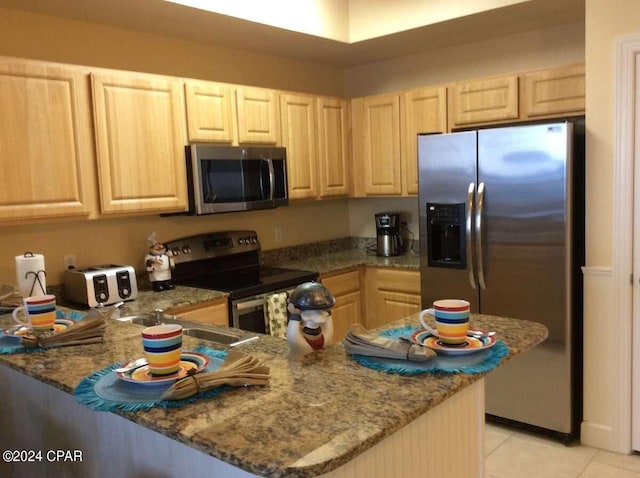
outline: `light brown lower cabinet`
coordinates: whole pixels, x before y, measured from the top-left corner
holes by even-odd
[[[350,271],[322,276],[321,281],[332,293],[336,299],[336,304],[332,310],[332,314],[334,326],[334,342],[341,342],[352,323],[360,323],[368,329],[379,327],[417,312],[421,311],[420,274],[418,270],[393,268],[362,267]]]
[[[419,271],[415,270],[388,268],[377,268],[367,267],[365,274],[365,311],[364,324],[367,329],[375,328],[421,311],[420,275]]]
[[[189,320],[206,324],[222,326],[229,326],[228,315],[227,298],[176,308],[166,311],[168,314]]]
[[[362,309],[362,298],[360,290],[360,279],[361,273],[359,268],[348,272],[340,273],[321,277],[321,281],[336,298],[336,304],[332,309],[332,317],[334,329],[334,335],[333,342],[338,343],[343,340],[352,323],[361,323]]]

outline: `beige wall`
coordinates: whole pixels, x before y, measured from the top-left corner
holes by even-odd
[[[523,2],[529,0],[458,0],[454,2],[450,0],[395,0],[391,2],[387,0],[349,0],[349,38],[351,42],[355,42],[390,34],[461,17],[489,10]]]
[[[587,34],[586,43],[587,56],[586,61],[587,94],[586,107],[589,113],[587,117],[587,232],[587,266],[611,266],[611,253],[612,219],[612,187],[614,143],[615,95],[614,86],[616,53],[616,38],[623,35],[640,32],[640,2],[636,0],[587,0],[586,30]]]
[[[341,70],[297,61],[212,45],[206,45],[157,35],[135,32],[117,28],[0,8],[0,55],[39,59],[59,62],[147,72],[194,78],[339,96],[343,95],[343,79]]]
[[[264,249],[268,249],[348,236],[349,232],[347,199],[327,201],[303,203],[273,210],[235,213],[197,217],[174,216],[170,217],[153,216],[103,220],[87,222],[70,222],[42,225],[0,227],[0,283],[16,283],[14,257],[28,250],[45,256],[48,285],[62,283],[64,254],[74,253],[77,257],[77,266],[82,267],[109,263],[133,265],[139,272],[144,270],[143,261],[148,245],[146,239],[152,231],[156,231],[158,240],[165,241],[200,233],[225,230],[256,230]],[[275,227],[282,227],[282,242],[276,242]]]
[[[225,2],[214,2],[198,0],[168,0],[176,3],[197,6],[206,4],[206,10],[281,28],[340,41],[347,42],[349,38],[349,7],[351,2],[343,0],[297,0],[293,3],[289,0],[270,0],[266,2],[262,0],[236,0]]]
[[[586,209],[586,257],[584,301],[584,416],[581,432],[583,444],[623,453],[631,451],[631,427],[632,405],[638,398],[632,397],[631,386],[633,366],[631,356],[631,338],[620,336],[621,331],[632,331],[632,317],[617,315],[615,310],[629,310],[631,304],[614,305],[625,293],[617,288],[617,277],[627,275],[622,271],[613,271],[613,238],[617,231],[612,230],[613,218],[617,211],[613,210],[613,167],[615,150],[616,94],[616,39],[621,36],[640,33],[640,3],[636,0],[586,0],[586,106],[587,110],[586,179],[587,200]]]
[[[402,57],[388,61],[369,64],[347,70],[345,77],[345,94],[349,97],[363,96],[429,85],[435,85],[452,81],[531,70],[584,61],[585,55],[585,46],[584,23],[559,26],[478,42],[430,51],[424,53]]]

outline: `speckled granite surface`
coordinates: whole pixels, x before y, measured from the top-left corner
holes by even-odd
[[[311,270],[316,270],[321,274],[325,274],[343,271],[359,266],[394,267],[419,270],[419,255],[409,247],[403,255],[388,257],[380,257],[375,254],[375,238],[347,238],[261,252],[261,260],[263,264],[281,267]]]
[[[286,341],[263,335],[259,341],[239,346],[241,351],[253,354],[271,368],[271,382],[269,387],[234,389],[208,401],[197,402],[178,409],[155,408],[149,411],[132,413],[119,412],[123,417],[254,474],[275,477],[288,476],[305,477],[316,476],[339,467],[476,380],[482,375],[425,375],[411,377],[392,375],[365,368],[349,359],[341,343],[301,359],[289,357]],[[110,364],[141,355],[140,327],[132,324],[109,321],[104,343],[63,348],[28,354],[0,355],[1,363],[70,394],[83,377]],[[472,316],[472,327],[495,330],[510,349],[511,354],[506,360],[531,348],[546,337],[546,329],[541,325],[524,321],[486,316]],[[397,322],[392,326],[417,325],[417,314]],[[203,342],[191,337],[184,337],[184,347],[189,350]],[[170,298],[166,295],[151,301],[157,305]],[[0,318],[0,325],[9,324],[7,316]],[[221,349],[225,346],[209,343],[211,347]]]

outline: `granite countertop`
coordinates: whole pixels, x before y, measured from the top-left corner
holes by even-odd
[[[389,374],[362,367],[347,356],[342,345],[338,344],[302,358],[289,358],[286,340],[262,335],[260,340],[239,346],[240,351],[253,354],[271,369],[270,386],[232,389],[210,400],[199,401],[180,408],[164,409],[160,407],[138,412],[116,412],[123,417],[254,474],[277,477],[286,476],[311,477],[328,472],[344,464],[484,375],[454,374],[450,375],[428,374],[411,377]],[[26,354],[0,355],[0,363],[71,394],[83,377],[112,364],[141,355],[140,326],[109,320],[104,343],[54,349]],[[511,354],[505,360],[524,352],[546,338],[547,330],[542,325],[527,321],[479,315],[472,315],[471,327],[495,330],[498,337],[508,345]],[[419,324],[416,314],[387,326],[394,327]],[[184,349],[193,349],[203,341],[184,336]],[[154,305],[159,303],[170,296],[160,293]],[[6,325],[10,319],[0,316],[0,323]],[[225,349],[222,345],[207,343],[212,348]]]
[[[280,267],[318,271],[321,275],[345,271],[360,266],[389,267],[420,270],[420,254],[412,250],[418,245],[409,244],[402,255],[386,257],[377,256],[375,252],[375,239],[350,237],[341,239],[266,251],[261,252],[261,260],[264,264]]]

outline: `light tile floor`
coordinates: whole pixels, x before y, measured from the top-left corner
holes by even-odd
[[[626,455],[616,454],[577,444],[566,446],[558,441],[491,423],[487,423],[485,439],[486,469],[487,478],[640,478],[640,454]]]

